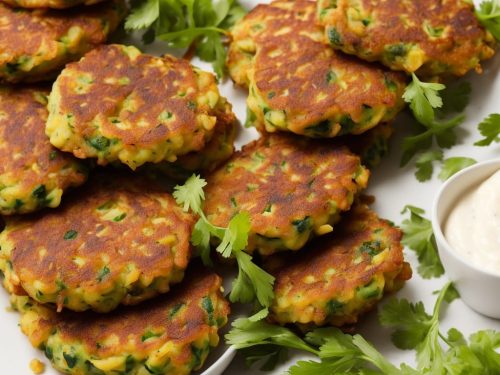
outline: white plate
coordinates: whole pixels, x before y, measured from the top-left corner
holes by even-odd
[[[403,114],[397,122],[396,133],[392,141],[392,152],[373,172],[368,193],[375,195],[377,199],[374,208],[381,216],[400,224],[403,219],[399,212],[407,204],[412,204],[426,209],[429,219],[432,200],[441,183],[435,176],[431,182],[419,183],[415,178],[413,165],[400,169],[399,164],[401,153],[399,146],[403,137],[408,134],[406,127],[407,119]],[[465,156],[472,157],[480,161],[500,156],[500,143],[483,148],[473,146],[474,142],[480,138],[476,125],[489,114],[495,112],[500,113],[500,77],[497,73],[500,69],[500,53],[496,58],[484,64],[484,72],[481,76],[471,72],[465,79],[473,84],[472,98],[467,110],[467,119],[459,132],[459,144],[450,150],[445,151],[445,157],[456,156]],[[0,375],[31,375],[28,365],[31,359],[38,358],[47,364],[46,375],[57,375],[40,351],[33,349],[18,327],[19,316],[15,313],[0,312]],[[459,300],[452,303],[442,314],[442,325],[445,330],[455,326],[467,335],[480,329],[493,329],[500,330],[500,321],[485,318],[470,309]],[[391,343],[389,332],[378,324],[375,312],[365,317],[359,325],[359,331],[396,365],[402,362],[414,364],[414,352],[397,350]],[[415,301],[423,300],[429,312],[432,308],[435,298],[432,292],[445,284],[446,278],[424,280],[415,272],[414,276],[397,295]],[[220,375],[234,356],[234,351],[222,344],[209,357],[204,368],[203,375]],[[234,87],[231,82],[227,81],[221,84],[221,92],[230,100],[239,119],[244,121],[246,117],[245,92]],[[245,375],[258,373],[257,369],[246,369],[242,358],[237,356],[224,375]],[[254,130],[244,129],[237,140],[238,148],[257,136]],[[269,374],[280,374],[299,359],[306,358],[300,354],[293,354],[288,362]],[[160,43],[146,48],[137,43],[146,52],[161,54],[167,52]],[[0,289],[0,308],[9,306],[8,295]],[[406,251],[406,258],[416,270],[418,264],[412,251]],[[249,8],[256,5],[258,1],[247,0],[241,2]],[[210,69],[210,65],[195,60],[194,64],[204,69]]]

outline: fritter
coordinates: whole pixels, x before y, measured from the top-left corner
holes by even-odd
[[[274,134],[260,139],[247,145],[207,178],[205,193],[204,211],[208,218],[214,225],[226,227],[233,216],[242,211],[248,212],[251,220],[251,226],[247,251],[257,251],[265,256],[281,250],[298,250],[314,235],[323,235],[333,230],[332,226],[338,221],[341,212],[349,210],[356,194],[367,186],[369,172],[360,163],[360,159],[343,146],[337,146],[329,142],[324,142],[286,134]]]
[[[227,323],[230,306],[221,294],[221,280],[216,274],[200,270],[190,273],[185,281],[166,296],[162,296],[134,307],[126,307],[107,314],[64,312],[60,314],[25,297],[17,297],[12,300],[22,315],[20,326],[34,347],[42,349],[55,368],[67,374],[79,375],[90,374],[101,375],[134,374],[138,375],[155,374],[183,375],[200,368],[205,360],[211,348],[216,346],[219,341],[218,330]]]
[[[182,181],[187,179],[194,173],[202,173],[203,175],[212,171],[231,157],[235,151],[234,142],[237,135],[238,125],[232,116],[226,121],[219,118],[214,128],[214,133],[211,139],[202,150],[195,152],[191,152],[178,158],[174,163],[162,162],[155,164],[150,163],[143,166],[140,170],[146,170],[147,173],[159,173],[169,177],[175,180]]]
[[[332,47],[357,56],[368,61],[379,61],[392,69],[413,72],[423,76],[448,75],[462,76],[470,70],[481,71],[480,62],[493,56],[494,37],[481,27],[474,13],[474,6],[471,1],[457,0],[426,0],[412,1],[390,0],[318,0],[319,22],[326,27],[325,33]]]
[[[299,252],[285,257],[280,254],[270,258],[266,267],[276,278],[274,287],[275,299],[270,309],[270,318],[281,324],[294,323],[305,326],[330,324],[336,326],[356,323],[360,315],[373,308],[386,292],[390,292],[400,289],[411,276],[411,267],[403,260],[403,248],[400,241],[403,233],[386,220],[380,218],[364,203],[356,203],[350,212],[343,217],[333,233],[312,242]]]
[[[134,169],[147,162],[175,161],[178,156],[201,150],[212,137],[218,117],[233,118],[230,105],[219,93],[215,76],[191,66],[187,61],[168,56],[162,58],[144,54],[134,47],[118,45],[106,45],[91,51],[81,60],[66,67],[56,81],[49,99],[49,115],[46,132],[55,147],[71,152],[79,158],[96,158],[101,165],[116,161],[120,161]]]
[[[56,304],[59,311],[65,308],[77,311],[92,309],[99,312],[111,311],[119,304],[135,304],[169,290],[170,284],[181,282],[191,254],[190,238],[195,219],[177,206],[171,195],[165,192],[163,188],[143,178],[125,175],[108,174],[95,174],[89,185],[73,193],[59,208],[28,217],[6,218],[6,227],[0,235],[0,269],[5,275],[4,284],[9,292],[21,295],[26,293],[38,302]]]
[[[79,5],[93,5],[104,0],[0,0],[0,2],[3,2],[13,7],[29,8],[33,8],[35,9],[39,8],[43,8],[64,9],[73,7]]]
[[[391,120],[404,106],[402,95],[407,80],[403,74],[388,71],[381,67],[364,62],[354,57],[335,52],[323,41],[323,28],[316,25],[316,2],[305,0],[292,1],[280,0],[267,5],[261,4],[256,7],[233,28],[228,60],[229,71],[235,82],[249,86],[248,106],[256,120],[256,127],[269,132],[287,131],[302,135],[321,138],[347,134],[360,134],[381,122]]]
[[[7,215],[32,212],[45,207],[55,207],[59,206],[63,192],[69,188],[83,184],[87,178],[87,166],[69,154],[65,154],[52,147],[44,132],[47,115],[46,107],[48,91],[43,88],[18,88],[3,86],[0,90],[0,161],[0,215]]]
[[[28,10],[18,8],[14,9],[0,2],[0,67],[0,79],[9,82],[52,80],[68,62],[77,60],[88,51],[105,42],[109,34],[115,30],[125,15],[126,11],[125,3],[121,0],[111,0],[104,3],[90,7],[73,9],[62,12],[58,11]]]

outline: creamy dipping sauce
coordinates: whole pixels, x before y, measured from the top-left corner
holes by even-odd
[[[489,178],[463,195],[452,210],[445,224],[444,233],[448,242],[454,250],[480,269],[494,273],[500,274],[500,169]]]

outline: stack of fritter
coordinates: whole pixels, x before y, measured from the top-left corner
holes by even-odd
[[[390,122],[404,106],[402,95],[407,82],[407,74],[414,72],[438,79],[447,75],[462,75],[471,69],[480,70],[479,61],[492,57],[493,37],[480,26],[473,13],[473,6],[461,1],[400,1],[346,0],[296,1],[278,0],[255,8],[232,29],[227,69],[235,83],[249,89],[248,104],[249,119],[261,133],[261,139],[246,147],[208,178],[205,212],[214,223],[224,226],[239,211],[250,212],[251,228],[248,251],[261,254],[268,269],[276,277],[274,302],[271,308],[271,319],[281,324],[293,323],[307,329],[314,325],[332,324],[338,326],[356,323],[360,315],[373,307],[385,292],[399,289],[411,275],[411,269],[403,259],[400,230],[371,211],[360,192],[367,187],[369,171],[363,166],[375,167],[387,150],[392,129]],[[290,255],[286,250],[298,251]]]
[[[219,344],[218,330],[228,322],[229,305],[222,295],[221,279],[213,273],[190,263],[192,252],[190,240],[195,218],[178,206],[165,186],[141,173],[129,172],[147,163],[146,170],[160,171],[179,178],[194,172],[212,169],[232,155],[237,122],[229,104],[219,93],[215,76],[172,56],[157,57],[143,54],[135,48],[118,45],[102,45],[126,15],[124,2],[112,0],[95,5],[90,2],[41,0],[0,4],[0,80],[4,82],[0,89],[0,210],[6,226],[0,234],[0,269],[14,305],[22,314],[21,327],[35,347],[42,348],[56,369],[69,374],[187,374],[202,366],[211,348]],[[51,90],[42,83],[57,78]],[[62,10],[24,9],[17,6],[28,8],[72,8]],[[93,171],[96,164],[115,166]]]
[[[143,54],[134,47],[104,43],[126,15],[126,6],[121,0],[0,0],[0,51],[0,167],[0,212],[6,224],[0,235],[0,269],[15,308],[22,314],[21,328],[35,347],[42,349],[57,369],[68,374],[187,374],[202,367],[210,349],[219,343],[218,331],[228,321],[229,305],[222,295],[221,278],[198,264],[188,266],[192,257],[191,235],[196,218],[178,206],[166,187],[151,175],[167,175],[170,181],[181,181],[198,171],[207,178],[205,213],[211,223],[225,228],[237,212],[247,212],[252,222],[246,251],[255,255],[276,279],[269,319],[280,324],[297,324],[303,329],[326,324],[341,326],[357,323],[359,316],[375,306],[385,293],[397,290],[411,277],[411,270],[403,258],[400,230],[369,209],[370,199],[361,194],[368,185],[370,171],[387,152],[393,119],[404,106],[402,95],[411,71],[430,76],[461,75],[470,69],[480,70],[479,61],[492,56],[492,37],[476,23],[472,7],[459,0],[410,2],[362,0],[278,1],[256,7],[232,29],[227,65],[234,82],[248,89],[249,118],[262,136],[234,154],[237,122],[229,102],[219,94],[216,77],[178,58]],[[52,90],[35,82],[54,80]]]

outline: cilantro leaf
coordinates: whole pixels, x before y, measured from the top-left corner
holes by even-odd
[[[448,85],[441,93],[443,105],[437,112],[439,117],[443,117],[448,114],[453,113],[459,113],[465,110],[465,109],[469,103],[472,90],[471,84],[466,81],[460,81],[456,84]]]
[[[416,119],[423,125],[429,127],[435,119],[434,108],[442,108],[443,102],[438,92],[445,89],[445,85],[438,83],[421,82],[416,75],[412,73],[412,82],[407,87],[403,95],[403,99],[410,104],[410,107]]]
[[[244,252],[248,242],[248,235],[251,228],[250,218],[247,212],[240,212],[231,219],[227,228],[214,226],[207,218],[202,209],[202,202],[205,197],[203,187],[207,184],[205,180],[196,175],[192,175],[182,186],[175,186],[173,195],[177,203],[182,206],[185,212],[191,210],[199,216],[199,221],[195,224],[191,237],[191,243],[196,246],[205,265],[213,265],[210,256],[210,243],[212,238],[218,239],[220,243],[216,250],[224,257],[235,256],[239,269],[237,278],[233,282],[233,286],[230,296],[230,301],[247,303],[252,302],[256,299],[264,308],[269,307],[274,298],[273,283],[275,278],[252,262],[252,257]],[[264,318],[267,310],[263,310],[257,317]]]
[[[441,161],[443,157],[443,151],[435,151],[431,150],[421,154],[416,161],[416,165],[417,169],[415,173],[417,180],[421,182],[429,180],[432,176],[433,172],[433,162],[439,160],[437,161]]]
[[[187,49],[194,51],[203,61],[212,62],[214,70],[219,77],[223,76],[225,72],[226,51],[223,44],[228,29],[246,13],[243,7],[235,0],[221,0],[214,2],[210,0],[142,0],[133,5],[125,24],[125,29],[129,31],[140,30],[146,30],[143,39],[150,43],[156,38],[165,42],[170,48]]]
[[[159,4],[160,0],[148,0],[140,3],[135,7],[132,10],[130,14],[127,18],[125,24],[125,30],[138,30],[150,27],[156,20],[159,16]]]
[[[280,346],[269,344],[271,345],[263,345],[245,348],[240,350],[240,354],[242,354],[245,359],[245,362],[248,368],[249,367],[258,362],[264,362],[260,368],[261,371],[272,371],[279,364],[285,362],[288,358],[288,349]]]
[[[233,287],[230,296],[231,302],[241,301],[242,302],[249,302],[256,297],[258,301],[261,305],[266,307],[270,306],[274,298],[273,286],[275,278],[252,262],[251,256],[246,253],[240,251],[235,254],[239,269],[238,277],[233,282]]]
[[[182,206],[184,211],[187,212],[191,210],[197,214],[200,215],[202,212],[201,202],[205,199],[203,188],[207,184],[205,180],[198,175],[192,175],[183,185],[179,186],[180,185],[175,186],[173,196],[177,203]]]
[[[210,256],[210,246],[211,232],[212,228],[208,222],[200,218],[195,225],[191,237],[191,242],[198,250],[204,265],[211,266],[213,265]]]
[[[413,73],[412,81],[407,87],[403,96],[406,102],[410,103],[410,108],[415,118],[420,125],[418,128],[418,133],[403,139],[402,149],[403,153],[401,161],[401,166],[405,166],[418,152],[431,148],[434,142],[441,148],[449,148],[456,144],[457,138],[454,129],[462,123],[466,117],[463,113],[450,118],[443,118],[447,115],[452,112],[462,111],[468,103],[470,94],[470,85],[466,82],[462,82],[455,86],[448,88],[441,84],[420,81],[417,76]],[[427,180],[432,172],[430,168],[431,164],[426,161],[423,171],[417,172],[417,177],[420,180]]]
[[[481,2],[479,9],[476,9],[476,16],[481,24],[489,31],[490,31],[497,40],[500,41],[500,0],[490,0]]]
[[[217,246],[217,251],[225,258],[229,257],[232,253],[240,251],[247,247],[248,241],[248,234],[250,230],[251,226],[249,214],[245,212],[240,212],[231,219],[225,232],[222,241],[218,247]]]
[[[456,173],[465,168],[478,163],[475,159],[464,157],[452,157],[444,160],[443,165],[438,177],[444,181],[446,180]]]
[[[401,227],[404,233],[402,241],[403,244],[416,252],[419,263],[418,271],[421,276],[426,279],[441,276],[444,272],[438,253],[431,222],[422,216],[426,211],[416,207],[407,205],[403,210],[402,213],[410,212],[410,218],[403,221]]]
[[[480,146],[487,146],[494,142],[500,143],[500,114],[496,113],[491,114],[481,122],[478,126],[480,132],[484,139],[478,141],[473,145]]]
[[[405,299],[401,299],[391,298],[382,308],[379,313],[379,321],[383,326],[393,328],[394,330],[391,336],[393,342],[395,346],[401,349],[414,349],[425,337],[430,327],[432,317],[426,313],[425,308],[422,302],[414,304]]]

